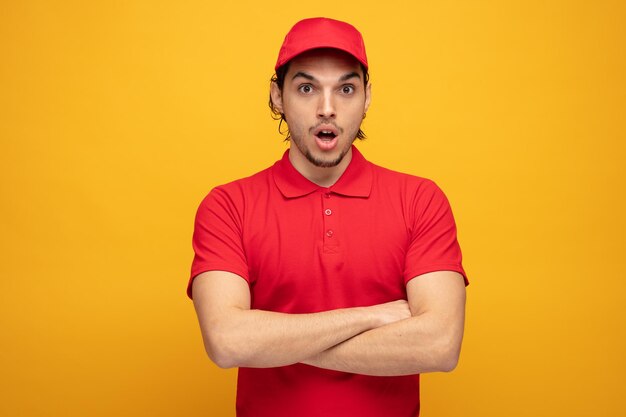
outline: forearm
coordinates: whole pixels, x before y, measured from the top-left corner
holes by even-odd
[[[208,354],[221,367],[275,367],[288,365],[299,362],[376,326],[376,318],[365,308],[351,308],[308,314],[288,314],[257,310],[247,310],[239,309],[229,312],[228,316],[216,321],[207,327],[207,331],[203,333]]]
[[[450,371],[455,367],[459,357],[463,328],[462,324],[443,330],[435,315],[423,314],[367,331],[304,360],[303,363],[322,368],[367,375],[388,376],[405,375],[439,371]]]
[[[251,309],[248,285],[245,281],[231,273],[223,271],[210,271],[196,277],[193,284],[193,298],[206,350],[210,358],[220,367],[278,367],[300,362],[365,331],[410,317],[411,313],[407,301],[401,300],[372,306],[341,309],[308,314],[291,314]]]

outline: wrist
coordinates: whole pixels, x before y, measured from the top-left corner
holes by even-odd
[[[385,324],[380,314],[377,314],[376,305],[371,306],[356,307],[358,315],[359,313],[360,322],[363,327],[363,331],[370,330],[381,326]]]

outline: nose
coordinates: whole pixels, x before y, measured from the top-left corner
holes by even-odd
[[[326,119],[327,118],[334,118],[336,115],[336,111],[335,104],[332,92],[328,91],[324,91],[324,93],[320,95],[318,106],[318,117]]]

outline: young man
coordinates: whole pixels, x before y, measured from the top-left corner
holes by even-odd
[[[419,416],[419,373],[451,370],[457,365],[463,332],[466,282],[452,213],[444,194],[429,180],[390,171],[367,162],[352,143],[361,133],[360,126],[371,100],[367,58],[361,34],[349,24],[321,17],[299,21],[288,33],[280,51],[270,93],[270,106],[288,124],[291,146],[280,161],[260,173],[213,189],[201,204],[196,219],[193,243],[195,252],[188,292],[193,298],[208,355],[219,367],[239,367],[237,413],[239,417],[346,417]]]

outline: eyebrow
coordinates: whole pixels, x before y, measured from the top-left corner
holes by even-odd
[[[292,80],[298,77],[302,77],[312,81],[316,79],[311,75],[307,73],[300,71],[296,73],[293,75]]]
[[[352,78],[359,78],[360,80],[361,76],[356,72],[350,72],[352,73],[348,73],[340,77],[339,81],[344,82],[342,81],[346,81]]]
[[[359,78],[360,80],[361,76],[356,72],[351,72],[341,76],[339,79],[340,82],[346,81],[352,78]],[[305,72],[300,71],[296,73],[293,75],[292,80],[298,77],[302,77],[311,81],[315,81],[315,77]]]

